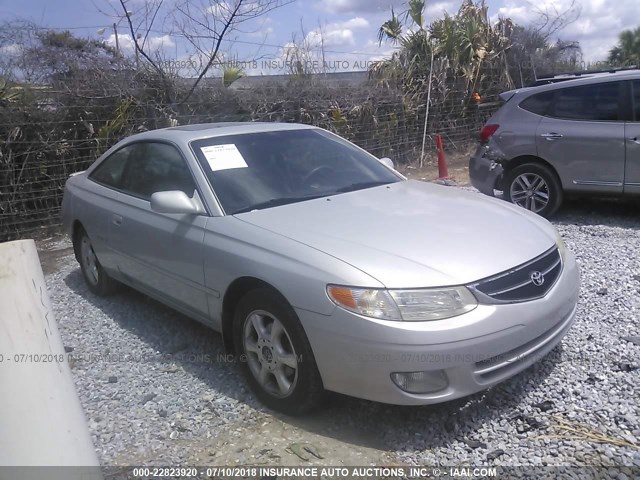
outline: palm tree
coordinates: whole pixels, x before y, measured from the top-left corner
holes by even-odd
[[[229,87],[232,83],[241,78],[245,76],[243,71],[240,67],[231,66],[227,67],[223,70],[223,83],[225,87]]]
[[[633,30],[626,30],[620,33],[618,44],[609,52],[609,62],[618,65],[640,65],[640,26],[635,29]]]
[[[408,0],[408,11],[398,16],[392,8],[391,13],[391,18],[381,25],[378,34],[378,40],[381,45],[385,40],[399,46],[400,50],[392,55],[391,58],[376,62],[372,65],[371,72],[374,77],[384,82],[392,82],[398,84],[404,84],[405,88],[411,90],[411,86],[418,87],[423,83],[420,79],[425,77],[428,72],[432,47],[429,40],[429,32],[425,29],[424,14],[425,0]],[[418,84],[414,83],[418,79]]]
[[[476,3],[471,0],[463,0],[461,7],[456,15],[446,15],[426,26],[424,16],[425,1],[421,0],[409,0],[406,14],[398,16],[392,9],[392,17],[381,26],[378,35],[380,43],[387,40],[402,47],[391,58],[374,64],[372,71],[373,75],[385,79],[402,79],[405,87],[415,84],[415,80],[428,75],[431,50],[438,59],[446,62],[454,75],[464,77],[467,89],[473,90],[481,79],[482,72],[488,65],[506,67],[506,53],[511,46],[510,37],[514,25],[508,20],[503,20],[493,27],[488,17],[488,8],[483,0]],[[507,86],[512,86],[510,78],[507,73],[506,80]]]

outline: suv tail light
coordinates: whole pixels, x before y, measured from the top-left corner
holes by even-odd
[[[480,142],[483,143],[487,143],[489,140],[495,133],[498,130],[499,126],[498,124],[487,124],[481,129],[480,134]]]

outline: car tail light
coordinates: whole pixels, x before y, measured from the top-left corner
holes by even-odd
[[[480,134],[480,142],[483,143],[487,143],[489,140],[495,133],[498,130],[499,126],[498,124],[487,124],[481,129]]]

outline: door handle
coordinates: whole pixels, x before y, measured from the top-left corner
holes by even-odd
[[[112,223],[117,226],[121,226],[123,221],[123,217],[119,215],[113,215],[112,218]]]
[[[547,133],[541,134],[541,137],[546,139],[550,141],[563,138],[563,136],[564,135],[553,132],[549,132],[551,133]]]
[[[637,137],[632,137],[627,140],[636,144],[640,145],[640,139]]]

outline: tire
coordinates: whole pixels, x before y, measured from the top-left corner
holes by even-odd
[[[83,276],[88,287],[91,292],[99,296],[106,296],[115,292],[119,286],[118,282],[111,278],[102,267],[94,251],[90,240],[85,230],[81,227],[74,238],[74,249],[80,265]]]
[[[544,217],[548,217],[554,214],[562,204],[563,194],[561,183],[553,170],[543,164],[535,163],[528,163],[510,170],[506,175],[503,185],[504,199],[514,204],[527,209]]]
[[[240,301],[234,315],[233,327],[235,350],[238,354],[243,374],[252,391],[261,402],[272,409],[292,416],[304,414],[320,406],[323,402],[326,395],[313,353],[303,328],[293,308],[275,291],[265,288],[250,291]]]

